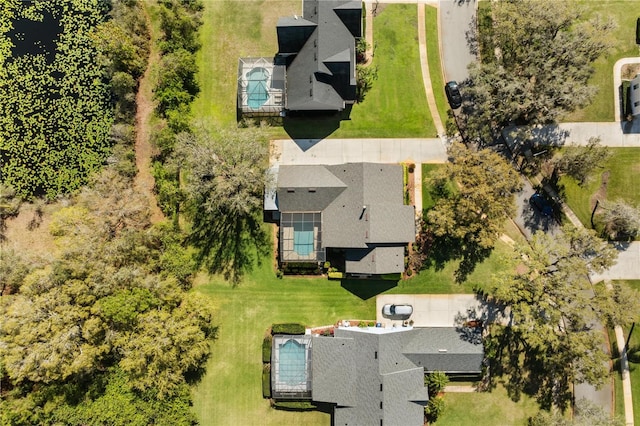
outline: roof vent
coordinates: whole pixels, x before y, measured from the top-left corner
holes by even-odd
[[[316,191],[316,188],[308,188],[308,192],[313,193],[317,192]]]
[[[295,189],[293,188],[288,188],[287,191],[289,193],[295,193]]]

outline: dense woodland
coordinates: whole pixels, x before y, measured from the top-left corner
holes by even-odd
[[[44,197],[50,199],[64,197],[66,207],[57,212],[49,228],[61,250],[43,259],[5,249],[0,250],[1,321],[0,326],[0,423],[19,425],[47,424],[180,425],[195,424],[189,384],[202,374],[216,330],[210,308],[188,291],[197,265],[180,229],[169,224],[150,224],[147,198],[133,189],[132,179],[136,173],[134,143],[135,92],[147,64],[150,39],[144,4],[136,1],[57,1],[45,2],[1,1],[0,27],[1,95],[12,101],[0,105],[0,146],[3,213],[15,214],[18,198]],[[181,53],[171,60],[179,69],[161,75],[158,91],[161,119],[178,107],[185,111],[193,95],[168,102],[184,75]],[[187,10],[196,2],[160,1],[164,47],[172,46],[173,37],[181,39],[180,25],[191,22]],[[51,32],[38,32],[43,41],[29,39],[34,34],[25,30],[31,25],[47,27]],[[186,72],[193,81],[194,68]]]

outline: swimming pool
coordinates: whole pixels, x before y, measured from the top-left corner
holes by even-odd
[[[303,222],[301,223],[294,223],[294,250],[298,255],[303,256],[307,256],[314,251],[314,232],[313,223],[309,222]]]
[[[284,343],[280,345],[279,352],[279,381],[291,386],[306,382],[307,378],[306,367],[306,362],[305,358],[306,348],[304,344],[299,343],[293,339],[289,339]]]
[[[252,109],[258,109],[265,104],[269,97],[267,82],[269,78],[269,71],[262,67],[257,67],[252,69],[246,74],[247,80],[247,105]]]

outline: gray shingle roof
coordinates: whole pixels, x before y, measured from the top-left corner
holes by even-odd
[[[403,332],[376,334],[342,328],[335,330],[335,337],[313,337],[313,383],[312,398],[316,401],[336,403],[334,425],[378,425],[382,419],[384,425],[410,426],[423,424],[423,406],[425,402],[426,391],[423,380],[423,369],[414,365],[397,350],[397,344],[404,340]],[[396,350],[388,350],[395,346]]]
[[[454,327],[431,327],[429,328],[418,328],[413,331],[411,340],[404,346],[403,352],[407,358],[417,365],[424,367],[426,371],[443,371],[453,373],[480,373],[484,356],[483,345],[472,343]]]
[[[329,166],[317,165],[295,166],[280,166],[277,188],[278,207],[281,212],[322,212],[322,247],[353,249],[347,251],[347,273],[380,274],[400,272],[404,269],[404,246],[415,239],[414,207],[403,205],[402,168],[398,165],[363,163],[353,163]]]
[[[361,3],[353,1],[335,0],[303,0],[303,17],[279,19],[277,30],[280,54],[297,54],[287,68],[286,108],[290,110],[344,110],[345,101],[353,101],[355,97],[355,38],[361,36]]]

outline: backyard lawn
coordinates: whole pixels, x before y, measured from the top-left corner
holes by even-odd
[[[567,122],[581,121],[586,122],[597,122],[618,121],[619,117],[614,117],[613,76],[613,66],[617,60],[626,57],[638,57],[638,49],[635,43],[635,34],[636,20],[639,15],[631,11],[637,6],[637,1],[625,0],[583,0],[579,1],[586,9],[586,18],[599,14],[603,17],[611,17],[617,23],[617,27],[613,32],[614,45],[609,54],[598,59],[594,64],[595,71],[588,84],[598,87],[598,92],[593,101],[589,106],[568,115],[560,121]]]
[[[640,204],[640,192],[637,185],[640,180],[640,148],[610,148],[612,155],[607,161],[604,167],[598,170],[584,186],[578,186],[575,180],[569,177],[564,177],[560,179],[559,185],[567,203],[586,227],[591,228],[590,218],[593,207],[591,197],[600,189],[600,195],[610,201],[621,199],[636,205]],[[605,190],[601,189],[604,173],[609,174]]]
[[[421,76],[417,38],[417,11],[415,5],[389,5],[380,7],[381,11],[374,20],[375,57],[372,66],[378,68],[378,77],[363,103],[354,105],[349,120],[340,122],[331,119],[315,120],[287,120],[284,127],[273,127],[273,137],[286,137],[288,132],[291,137],[429,137],[437,135],[427,105]],[[301,13],[299,0],[269,0],[266,8],[267,0],[205,2],[200,38],[202,46],[197,58],[199,72],[198,79],[201,91],[193,105],[194,125],[210,129],[236,125],[236,112],[237,66],[239,57],[273,57],[277,51],[276,22],[280,16],[292,16]]]

